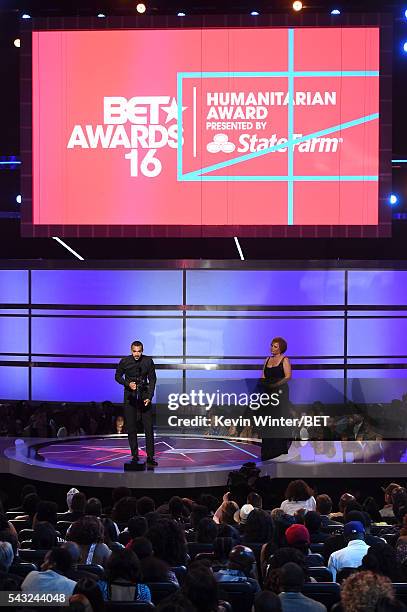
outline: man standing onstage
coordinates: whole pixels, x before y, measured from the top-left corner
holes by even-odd
[[[154,458],[154,443],[152,399],[155,391],[156,379],[155,365],[151,357],[143,355],[143,345],[141,341],[134,341],[131,345],[131,355],[121,359],[116,371],[115,380],[120,384],[124,385],[124,405],[128,436],[132,457],[132,462],[138,462],[137,422],[142,421],[144,427],[147,457],[147,467],[153,467],[158,465]]]

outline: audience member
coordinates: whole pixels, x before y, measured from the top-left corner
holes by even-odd
[[[304,525],[308,530],[310,537],[310,543],[323,543],[329,536],[329,534],[321,530],[322,524],[322,520],[321,516],[318,512],[314,511],[310,511],[305,514],[304,520]]]
[[[251,585],[254,592],[258,592],[260,589],[259,583],[255,577],[255,568],[256,560],[253,552],[249,547],[238,545],[233,548],[229,554],[229,559],[226,567],[215,572],[215,577],[218,582],[247,582]]]
[[[80,563],[105,565],[111,553],[111,551],[104,542],[104,528],[100,518],[85,515],[73,523],[67,533],[67,537],[72,541],[78,544],[81,552]]]
[[[201,519],[198,525],[196,532],[196,542],[201,543],[213,543],[218,533],[218,525],[210,517],[206,517]]]
[[[329,525],[337,525],[339,526],[343,524],[337,521],[332,520],[330,517],[332,510],[333,503],[331,498],[326,494],[321,494],[316,497],[316,511],[320,513],[322,527],[325,527]]]
[[[399,484],[392,482],[384,490],[384,504],[383,508],[379,511],[382,518],[386,519],[387,518],[394,518],[393,504],[392,495],[396,489],[400,488]]]
[[[270,514],[263,510],[258,508],[256,508],[250,512],[246,521],[241,527],[242,539],[242,543],[261,543],[270,542],[273,540],[274,530],[274,524]]]
[[[309,510],[316,510],[316,502],[311,488],[302,480],[293,480],[288,486],[285,494],[286,498],[281,504],[280,507],[286,514],[293,515],[298,510],[302,508]]]
[[[68,597],[72,594],[76,583],[64,575],[65,571],[69,570],[71,563],[71,557],[67,550],[62,549],[57,546],[47,552],[43,563],[41,566],[41,571],[31,571],[25,578],[21,586],[21,590],[26,593],[51,594],[64,594]]]
[[[17,552],[18,544],[18,537],[17,532],[13,524],[8,521],[6,516],[4,513],[0,513],[0,542],[9,542],[13,549],[14,554],[18,553]]]
[[[256,594],[254,601],[253,612],[282,612],[282,606],[280,598],[274,593],[270,591],[263,591]]]
[[[346,547],[339,550],[331,554],[328,563],[328,568],[331,570],[334,582],[336,580],[336,576],[338,571],[343,568],[353,567],[355,568],[360,566],[363,558],[367,552],[369,547],[365,541],[365,529],[362,523],[358,521],[352,521],[345,524],[344,529],[344,535],[345,539],[348,543]]]
[[[391,600],[395,599],[394,591],[391,582],[387,577],[376,574],[370,571],[363,571],[354,573],[343,581],[341,587],[341,601],[344,612],[375,612],[377,603],[381,598],[386,597]]]
[[[73,595],[82,595],[86,597],[90,604],[94,612],[104,612],[105,608],[105,604],[102,592],[96,581],[87,577],[79,579],[74,588]]]
[[[301,610],[301,612],[326,612],[327,608],[321,603],[307,597],[301,593],[304,583],[304,573],[301,567],[294,563],[288,562],[281,569],[281,573],[280,577],[282,590],[279,595],[282,605],[283,612],[297,612]]]
[[[58,520],[63,521],[69,521],[73,522],[75,521],[85,514],[86,501],[86,497],[84,493],[78,492],[73,494],[68,503],[69,509],[67,512],[61,513],[58,514]],[[71,489],[68,493],[67,500],[71,491],[77,491],[77,489]]]
[[[151,541],[155,556],[165,561],[171,566],[185,565],[188,560],[187,545],[184,532],[180,526],[172,520],[168,519],[162,519],[148,530],[146,537]]]
[[[344,520],[344,515],[347,504],[352,501],[352,502],[357,500],[355,498],[352,494],[348,493],[343,493],[345,494],[342,494],[339,500],[338,506],[338,510],[340,510],[336,513],[330,513],[329,518],[335,520],[341,521],[343,524]]]
[[[151,595],[150,590],[147,585],[142,582],[142,577],[139,559],[133,551],[124,548],[124,549],[113,552],[107,562],[106,571],[108,585],[109,597],[112,601],[151,601]]]

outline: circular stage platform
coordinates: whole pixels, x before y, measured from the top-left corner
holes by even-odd
[[[246,461],[260,462],[260,445],[253,443],[201,437],[187,437],[183,435],[155,436],[155,457],[159,464],[155,469],[141,472],[124,472],[124,463],[130,461],[131,456],[126,435],[111,435],[113,436],[70,438],[43,441],[38,444],[28,440],[21,440],[5,450],[5,454],[9,461],[9,471],[17,475],[49,482],[101,487],[110,487],[126,485],[136,488],[207,487],[224,485],[231,470],[239,469]],[[145,458],[144,436],[139,435],[139,445],[141,459]]]
[[[126,435],[93,436],[58,439],[0,439],[0,472],[12,474],[29,479],[67,485],[98,487],[113,487],[124,485],[136,489],[183,489],[222,486],[226,485],[229,472],[238,469],[248,461],[255,462],[261,470],[261,474],[276,478],[388,478],[407,477],[407,441],[366,441],[293,442],[288,454],[265,462],[260,461],[260,445],[254,442],[172,434],[155,436],[157,468],[141,472],[124,472],[124,463],[131,459]],[[139,435],[140,454],[145,456],[144,436]]]

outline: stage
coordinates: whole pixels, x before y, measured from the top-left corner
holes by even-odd
[[[258,443],[238,440],[176,435],[157,435],[155,439],[158,467],[144,472],[124,472],[123,464],[131,459],[126,435],[96,436],[54,439],[25,438],[21,439],[1,438],[1,472],[35,480],[67,485],[105,487],[110,488],[123,485],[136,489],[177,489],[213,487],[226,485],[229,472],[240,468],[242,464],[251,461],[256,463],[262,474],[275,478],[384,478],[395,479],[407,476],[407,443],[403,441],[367,442],[325,442],[293,441],[288,454],[265,462],[260,460],[260,447]],[[143,436],[139,436],[141,456],[145,456]]]

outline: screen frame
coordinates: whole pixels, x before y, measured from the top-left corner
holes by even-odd
[[[21,95],[20,99],[21,125],[20,135],[22,168],[21,173],[22,206],[21,211],[21,236],[26,237],[80,237],[87,238],[174,237],[189,238],[204,237],[301,238],[378,238],[391,236],[391,210],[388,204],[392,181],[391,167],[392,145],[392,19],[390,14],[347,14],[336,16],[306,13],[298,15],[261,15],[255,18],[245,15],[189,16],[183,19],[181,28],[179,18],[170,16],[160,17],[110,17],[104,18],[66,17],[47,19],[35,18],[22,26],[21,79]],[[256,26],[260,28],[345,27],[378,27],[380,31],[379,122],[379,140],[378,225],[220,225],[100,225],[36,225],[33,221],[33,190],[32,137],[33,131],[32,108],[32,31],[73,30],[164,29],[245,28]]]

